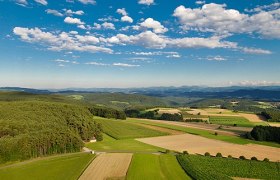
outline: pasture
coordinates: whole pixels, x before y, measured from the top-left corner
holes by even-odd
[[[43,158],[41,159],[39,158],[21,163],[15,164],[5,167],[0,167],[0,179],[15,180],[21,179],[22,180],[50,180],[48,179],[57,180],[65,179],[70,180],[76,180],[80,176],[83,171],[95,156],[91,154],[83,153],[76,153],[74,154],[69,154],[52,157]]]
[[[242,160],[230,158],[223,158],[209,157],[193,155],[176,155],[179,162],[184,169],[192,178],[197,179],[221,180],[231,179],[232,177],[239,178],[267,179],[279,179],[280,170],[279,169],[280,164],[273,162],[265,162],[246,160]]]
[[[209,121],[211,122],[209,123],[224,125],[232,126],[247,127],[253,127],[257,125],[264,125],[266,124],[261,122],[259,123],[255,123],[251,122],[247,119],[245,117],[225,116],[210,116]]]
[[[165,155],[143,154],[134,154],[132,160],[131,164],[129,168],[127,176],[127,180],[152,180],[156,179],[158,180],[167,179],[186,180],[190,179],[186,174],[182,168],[181,168],[176,159],[175,156],[171,155]]]
[[[87,147],[94,150],[99,151],[105,151],[112,152],[116,151],[131,152],[153,152],[164,151],[164,149],[158,147],[143,143],[133,139],[129,139],[117,140],[105,134],[102,136],[104,137],[103,141],[99,142],[91,143],[87,143],[86,146]]]
[[[117,120],[108,119],[97,117],[96,117],[93,119],[97,122],[102,124],[104,132],[110,136],[114,138],[119,140],[122,139],[129,139],[143,137],[152,137],[157,136],[168,135],[168,133],[155,130],[134,124],[126,122],[127,121]]]

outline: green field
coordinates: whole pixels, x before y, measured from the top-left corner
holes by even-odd
[[[88,143],[86,145],[88,148],[99,151],[109,151],[115,152],[113,151],[132,152],[155,152],[164,151],[164,149],[154,146],[143,143],[139,141],[133,139],[129,139],[117,140],[105,134],[103,136],[104,138],[102,142]]]
[[[127,176],[127,180],[153,180],[158,179],[156,180],[166,179],[183,180],[187,180],[191,178],[186,175],[186,174],[182,168],[181,168],[176,159],[175,156],[171,155],[164,155],[144,154],[134,154],[128,172]]]
[[[264,162],[247,160],[243,160],[227,158],[223,158],[209,157],[193,155],[177,155],[177,159],[181,165],[189,175],[195,179],[221,180],[231,179],[231,177],[253,178],[256,179],[279,179],[280,175],[280,165],[278,161],[278,163],[272,162]]]
[[[234,126],[232,125],[236,124],[236,126],[247,127],[253,127],[257,125],[267,125],[264,123],[253,123],[246,119],[247,118],[241,117],[225,116],[210,116],[209,121],[211,122],[209,123],[224,125]]]
[[[185,127],[174,125],[167,124],[154,122],[151,120],[141,120],[129,119],[125,121],[135,123],[139,123],[151,125],[161,127],[167,128],[180,131],[191,134],[197,135],[208,138],[213,139],[219,140],[231,143],[238,144],[246,144],[250,143],[264,145],[275,147],[279,147],[280,149],[280,144],[271,142],[257,141],[255,141],[251,140],[236,136],[222,135],[217,135],[217,136],[212,132],[205,130],[197,129],[193,128]]]
[[[37,160],[33,160],[18,164],[11,165],[10,167],[0,167],[0,179],[13,180],[39,180],[37,179],[44,180],[60,180],[64,179],[71,180],[76,180],[95,156],[91,154],[81,153],[74,154],[64,155],[54,157],[50,157]]]
[[[110,136],[114,138],[119,140],[122,139],[128,139],[146,137],[152,137],[157,136],[168,135],[168,133],[166,133],[154,130],[130,123],[126,122],[127,121],[117,120],[108,119],[97,117],[95,117],[94,120],[102,124],[104,132]]]

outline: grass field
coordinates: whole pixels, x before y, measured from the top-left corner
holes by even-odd
[[[99,142],[91,143],[87,143],[86,146],[87,147],[94,150],[101,151],[111,151],[138,152],[153,152],[164,151],[164,149],[143,143],[133,139],[131,139],[117,140],[105,134],[103,136],[103,141]]]
[[[233,126],[235,124],[236,126],[247,127],[253,127],[257,125],[267,125],[264,123],[255,123],[251,122],[245,118],[244,117],[240,117],[224,116],[210,116],[209,121],[214,124],[218,124],[225,125]]]
[[[20,164],[15,164],[9,167],[4,167],[0,168],[0,179],[15,180],[39,180],[37,179],[44,180],[50,180],[48,179],[57,180],[65,179],[70,180],[76,180],[81,174],[87,166],[88,164],[95,156],[91,154],[81,153],[76,153],[78,154],[73,154],[51,157],[44,159],[32,161]]]
[[[127,139],[145,137],[150,137],[157,136],[168,135],[168,133],[158,131],[143,127],[143,126],[136,125],[131,123],[127,123],[126,121],[118,120],[114,120],[97,117],[95,117],[94,120],[102,124],[104,132],[110,136],[114,138],[119,140],[122,139]]]
[[[143,154],[134,154],[128,172],[127,176],[127,180],[141,180],[143,179],[148,180],[152,180],[156,179],[158,180],[165,179],[169,179],[184,180],[191,179],[186,174],[182,168],[181,168],[176,159],[175,156],[171,155],[165,155]]]
[[[213,139],[219,140],[232,143],[239,144],[246,144],[250,143],[264,145],[275,147],[279,147],[280,149],[280,144],[271,142],[269,142],[255,141],[251,140],[236,136],[222,135],[217,135],[217,136],[213,133],[206,130],[192,128],[174,125],[161,123],[154,122],[151,120],[141,120],[129,119],[128,122],[136,123],[140,123],[157,126],[171,129],[180,131],[191,134],[197,135],[208,138]]]
[[[280,175],[280,165],[278,161],[278,163],[272,162],[263,162],[247,160],[243,160],[227,158],[222,158],[208,157],[193,155],[178,155],[177,158],[181,165],[189,175],[195,179],[223,180],[227,179],[231,179],[231,177],[251,178],[258,179],[279,179]]]

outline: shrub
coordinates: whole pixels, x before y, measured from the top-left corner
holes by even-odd
[[[228,158],[234,158],[230,155],[228,155]]]
[[[188,151],[183,151],[183,155],[184,154],[188,155],[189,154]]]
[[[210,154],[211,153],[207,152],[203,155],[208,156],[210,156]]]
[[[255,157],[252,157],[251,160],[257,161],[259,160]]]
[[[245,156],[240,156],[239,159],[244,160],[246,160]]]
[[[263,162],[264,161],[265,162],[269,162],[270,160],[268,158],[264,158]]]
[[[234,124],[232,125],[236,127],[237,125],[238,124]]]
[[[218,152],[216,155],[216,157],[223,157],[221,153]]]
[[[166,149],[165,153],[168,154],[171,152],[170,150]]]
[[[216,137],[218,134],[216,131],[215,133]]]

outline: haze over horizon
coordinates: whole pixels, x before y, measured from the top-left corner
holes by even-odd
[[[235,85],[252,86],[280,85],[280,63],[279,58],[280,40],[280,3],[274,0],[264,1],[259,0],[237,1],[222,1],[218,0],[208,1],[179,0],[175,1],[153,0],[118,1],[109,0],[105,1],[95,0],[64,0],[59,2],[52,0],[5,0],[0,2],[0,25],[1,29],[0,38],[0,87],[22,87],[46,89],[75,88],[120,88],[170,86],[231,86]]]

